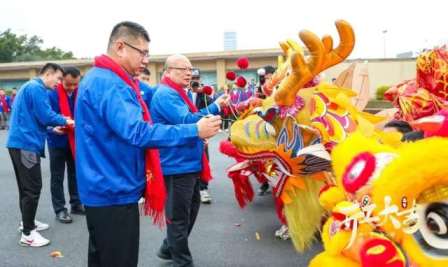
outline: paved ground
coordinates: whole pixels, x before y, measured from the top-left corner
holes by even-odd
[[[297,253],[290,242],[277,240],[273,235],[274,231],[279,227],[279,223],[275,215],[273,202],[270,196],[257,197],[254,202],[244,210],[239,209],[234,199],[231,181],[224,174],[224,168],[230,164],[231,160],[221,155],[217,149],[217,142],[224,137],[224,133],[212,140],[210,149],[212,169],[216,177],[211,184],[211,192],[214,198],[213,205],[202,205],[195,227],[190,238],[190,245],[196,265],[200,267],[222,267],[227,266],[244,267],[255,266],[259,267],[270,266],[280,267],[287,266],[306,266],[312,256],[321,250],[320,244],[316,244],[311,250],[304,254]],[[74,215],[74,223],[67,225],[60,224],[55,220],[51,205],[49,187],[49,172],[48,161],[44,160],[42,165],[43,173],[43,189],[37,214],[37,219],[48,222],[52,227],[42,234],[53,242],[44,248],[23,248],[18,245],[19,235],[17,228],[19,220],[17,187],[8,153],[4,146],[6,139],[6,131],[0,131],[0,227],[1,231],[0,252],[0,267],[12,266],[16,267],[27,266],[65,266],[86,266],[88,234],[84,217]],[[159,260],[155,255],[163,236],[162,232],[157,228],[151,225],[149,218],[141,217],[141,228],[139,266],[170,266],[170,264]],[[64,258],[50,258],[49,253],[57,249],[63,253]],[[260,240],[256,240],[256,232],[260,234]]]

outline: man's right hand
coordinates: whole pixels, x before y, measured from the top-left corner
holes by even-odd
[[[200,138],[204,139],[212,137],[217,134],[221,126],[221,117],[219,116],[212,116],[210,117],[205,117],[201,119],[197,122],[198,131],[199,135]]]

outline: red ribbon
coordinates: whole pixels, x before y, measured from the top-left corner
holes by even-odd
[[[7,113],[10,111],[9,106],[6,100],[6,96],[0,96],[0,102],[1,102],[3,107],[3,111]]]
[[[64,88],[62,82],[57,85],[56,91],[58,96],[60,112],[63,116],[68,117],[73,120],[73,115],[71,111],[68,98],[70,97],[68,95]],[[66,126],[65,131],[67,134],[72,155],[73,155],[73,159],[75,159],[75,143],[74,128],[72,127],[67,127]],[[76,89],[73,93],[75,95],[74,97],[76,102]]]

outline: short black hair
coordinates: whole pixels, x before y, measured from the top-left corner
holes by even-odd
[[[273,74],[276,70],[273,66],[269,65],[268,65],[264,67],[263,67],[265,71],[265,74]]]
[[[385,124],[384,128],[396,128],[400,133],[405,134],[413,131],[413,129],[409,123],[405,121],[397,120],[393,120]]]
[[[123,21],[114,26],[110,35],[108,46],[110,48],[111,46],[117,39],[122,37],[127,38],[132,38],[136,39],[139,38],[143,38],[148,42],[150,42],[149,34],[148,33],[144,27],[137,23],[128,21]]]
[[[64,72],[63,68],[59,65],[58,64],[49,62],[50,63],[46,63],[40,70],[39,73],[40,75],[44,74],[49,71],[54,71],[52,72],[61,71],[63,74]]]
[[[64,67],[63,75],[64,77],[68,75],[70,75],[75,78],[79,77],[80,75],[81,74],[79,69],[73,66],[67,66],[69,67]]]
[[[146,68],[144,68],[142,72],[142,74],[150,76],[151,74],[151,72]]]

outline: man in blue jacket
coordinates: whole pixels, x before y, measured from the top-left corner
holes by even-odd
[[[144,185],[155,185],[162,178],[158,156],[158,151],[152,148],[161,147],[180,146],[214,136],[219,130],[220,117],[207,118],[195,123],[180,125],[169,125],[153,124],[149,122],[149,112],[141,97],[140,89],[134,79],[148,64],[148,48],[150,39],[146,30],[139,24],[132,22],[121,22],[114,27],[110,35],[107,54],[95,58],[95,66],[84,77],[80,84],[75,108],[76,128],[76,165],[78,188],[81,201],[85,206],[87,223],[89,234],[88,265],[110,267],[118,266],[129,267],[138,266],[139,232],[139,220],[138,201],[143,194],[154,189]],[[154,203],[154,199],[146,199],[146,203]],[[158,216],[160,210],[154,209]]]
[[[189,267],[194,265],[188,244],[188,237],[193,227],[200,205],[200,178],[207,182],[210,178],[208,162],[204,150],[204,140],[192,139],[182,146],[160,148],[160,154],[168,197],[166,206],[167,228],[167,236],[157,254],[159,258],[173,260],[174,267]],[[154,122],[170,125],[174,125],[186,123],[195,123],[205,116],[212,114],[219,114],[221,106],[227,105],[229,100],[228,95],[223,95],[205,109],[198,111],[196,107],[188,97],[185,90],[190,83],[192,74],[192,66],[187,57],[180,55],[174,55],[167,58],[165,65],[165,71],[164,76],[153,97],[151,104],[151,112]]]
[[[20,244],[24,246],[39,247],[49,244],[50,241],[41,236],[38,231],[48,229],[48,225],[34,220],[42,186],[42,182],[40,161],[40,157],[44,157],[44,151],[46,132],[47,126],[74,126],[74,121],[66,118],[56,113],[51,109],[47,93],[47,89],[53,89],[61,79],[63,71],[59,65],[52,63],[48,63],[42,67],[39,73],[39,77],[35,78],[24,84],[17,94],[11,116],[10,127],[7,140],[7,146],[13,165],[19,190],[20,208],[22,216],[22,221],[21,226],[22,232]]]
[[[71,210],[71,214],[84,214],[84,208],[80,202],[76,182],[74,155],[75,149],[70,147],[74,144],[74,133],[67,129],[62,129],[59,127],[51,127],[48,131],[47,137],[50,159],[51,185],[51,195],[53,208],[56,215],[56,219],[62,223],[71,223],[72,219],[65,206],[65,201],[63,185],[64,184],[65,166],[67,166],[67,181],[70,200]],[[58,84],[56,90],[52,90],[48,92],[51,107],[56,113],[63,114],[62,109],[64,109],[64,103],[68,104],[67,108],[71,116],[74,117],[74,108],[77,90],[81,75],[79,70],[75,67],[65,67],[62,82]]]

